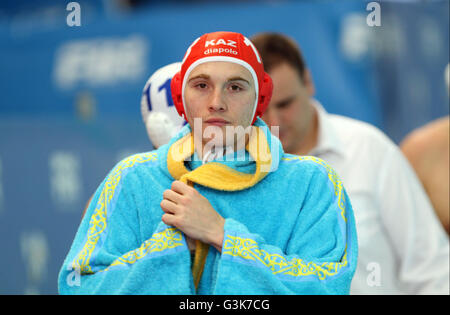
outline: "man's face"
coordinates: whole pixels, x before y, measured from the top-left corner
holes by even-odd
[[[225,137],[217,145],[227,145],[234,139],[229,139],[225,143],[226,128],[241,126],[245,128],[251,124],[256,95],[253,79],[249,71],[242,66],[234,63],[226,62],[206,62],[198,66],[190,73],[186,83],[184,94],[184,98],[186,105],[186,113],[187,119],[191,127],[195,129],[194,118],[200,118],[202,123],[201,136],[203,145],[219,134]],[[199,137],[200,130],[194,130],[194,136]]]
[[[262,118],[269,126],[279,126],[279,137],[286,152],[297,154],[301,149],[301,145],[305,143],[306,137],[310,129],[314,115],[314,110],[310,103],[310,99],[314,93],[314,87],[309,74],[305,75],[305,79],[302,81],[298,73],[293,67],[286,63],[281,63],[273,68],[269,73],[273,81],[274,88],[270,104],[267,109]]]

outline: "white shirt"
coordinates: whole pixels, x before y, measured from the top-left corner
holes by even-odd
[[[339,175],[349,196],[354,212],[358,236],[359,253],[357,269],[351,287],[351,294],[449,294],[449,239],[442,227],[422,186],[413,170],[396,145],[377,128],[364,122],[341,116],[328,114],[318,102],[313,100],[318,113],[319,131],[318,145],[308,153],[324,160],[334,168]]]

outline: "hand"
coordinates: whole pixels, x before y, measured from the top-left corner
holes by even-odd
[[[162,217],[162,221],[166,224],[177,228],[183,232],[189,238],[202,241],[204,243],[213,245],[220,253],[222,246],[224,231],[224,218],[219,215],[207,199],[203,196],[194,188],[180,181],[174,181],[170,189],[163,191],[163,199],[160,205],[162,209],[165,213]]]

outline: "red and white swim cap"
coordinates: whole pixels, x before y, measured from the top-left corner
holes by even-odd
[[[252,124],[256,119],[256,117],[262,115],[270,101],[273,87],[271,77],[265,72],[261,58],[255,47],[248,38],[239,33],[231,32],[216,32],[203,35],[195,40],[188,49],[183,59],[181,69],[173,78],[171,84],[172,97],[178,113],[186,119],[185,112],[184,92],[187,80],[192,70],[199,65],[207,62],[220,61],[230,62],[238,64],[247,69],[251,74],[255,83],[256,97]]]

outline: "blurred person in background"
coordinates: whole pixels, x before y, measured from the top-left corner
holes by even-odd
[[[424,187],[443,226],[448,234],[450,231],[450,186],[449,152],[450,138],[450,117],[448,116],[433,121],[421,127],[414,130],[404,138],[400,145],[403,152],[408,159],[415,170]],[[445,71],[445,79],[448,93],[450,94],[450,82],[449,78],[450,72],[450,64],[448,64]]]
[[[251,37],[252,41],[261,55],[266,70],[273,79],[274,89],[272,99],[267,110],[261,118],[270,126],[279,126],[279,137],[286,152],[299,155],[312,155],[321,158],[332,166],[343,180],[354,208],[358,234],[359,252],[358,266],[352,283],[351,294],[449,294],[449,241],[433,210],[432,206],[415,173],[396,145],[378,129],[364,122],[341,116],[329,114],[314,97],[315,89],[311,74],[296,43],[291,39],[283,35],[274,33],[262,33]]]
[[[260,118],[269,103],[272,91],[272,81],[266,73],[259,55],[250,41],[241,34],[228,32],[218,32],[202,35],[187,50],[181,69],[172,79],[171,90],[176,109],[189,123],[166,144],[154,151],[134,155],[122,161],[111,171],[94,196],[60,272],[58,282],[60,294],[110,293],[131,294],[347,294],[356,265],[357,255],[356,231],[350,201],[340,180],[331,167],[318,158],[304,158],[284,153],[280,143]],[[225,127],[250,127],[250,133],[228,135]],[[210,136],[214,135],[226,133],[226,138]],[[200,125],[193,122],[200,118]]]

